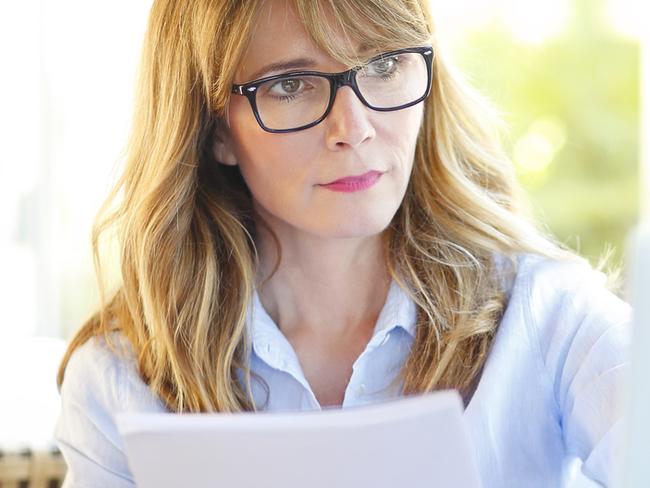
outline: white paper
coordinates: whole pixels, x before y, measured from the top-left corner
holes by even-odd
[[[374,405],[310,412],[221,414],[118,414],[118,427],[124,439],[129,464],[139,488],[191,487],[196,488],[258,488],[262,487],[303,488],[338,488],[453,487],[474,488],[480,485],[460,398],[456,391],[445,391],[423,396],[406,398]]]

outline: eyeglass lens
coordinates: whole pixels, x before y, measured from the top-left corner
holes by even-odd
[[[280,130],[296,128],[307,125],[321,118],[329,105],[330,91],[330,82],[326,77],[304,75],[294,76],[289,75],[282,78],[269,81],[258,87],[256,98],[258,113],[264,125],[269,129]],[[426,92],[428,78],[426,61],[420,53],[401,53],[395,55],[379,59],[365,65],[356,72],[356,82],[362,96],[371,107],[382,109],[396,108],[410,103],[423,97]]]

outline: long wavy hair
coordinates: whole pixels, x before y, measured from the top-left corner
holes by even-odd
[[[234,74],[245,52],[262,0],[154,0],[141,59],[133,125],[123,173],[96,218],[92,239],[101,302],[98,310],[73,337],[59,370],[58,383],[62,383],[66,365],[73,351],[95,335],[110,338],[116,331],[126,338],[138,365],[141,377],[172,412],[228,412],[258,410],[252,395],[250,363],[251,346],[245,321],[255,288],[257,258],[251,196],[237,168],[217,163],[211,149],[226,114]],[[516,253],[529,252],[562,259],[570,255],[535,228],[522,205],[511,164],[501,148],[497,113],[453,72],[437,45],[428,0],[288,0],[316,45],[333,58],[350,67],[360,62],[333,34],[329,19],[346,35],[380,52],[431,43],[435,51],[432,92],[424,104],[424,116],[418,137],[412,174],[402,205],[383,234],[387,266],[393,279],[410,295],[417,307],[417,333],[412,349],[400,375],[404,395],[455,387],[467,398],[483,367],[507,301],[506,271],[514,272]],[[120,284],[109,294],[99,249],[102,236],[110,229],[116,230],[120,263]],[[503,258],[500,266],[495,265],[495,255]]]

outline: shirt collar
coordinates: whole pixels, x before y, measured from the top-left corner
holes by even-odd
[[[388,292],[386,300],[379,315],[374,329],[373,336],[384,335],[394,328],[399,327],[403,329],[415,338],[416,324],[416,306],[410,296],[392,279]],[[267,353],[274,349],[277,353],[287,352],[293,349],[262,305],[258,292],[255,290],[249,312],[248,320],[254,349],[259,353],[262,349]]]
[[[373,336],[383,333],[384,334],[396,327],[401,327],[413,337],[415,337],[416,323],[416,308],[415,304],[408,294],[399,286],[395,280],[392,280],[388,292],[386,301],[378,317]]]

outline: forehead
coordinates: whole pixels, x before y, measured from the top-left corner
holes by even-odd
[[[251,80],[254,73],[267,64],[299,58],[312,58],[318,63],[336,65],[337,63],[319,48],[313,41],[305,29],[300,19],[288,0],[267,0],[261,4],[251,35],[247,51],[244,55],[236,74],[235,81],[240,82]],[[346,45],[355,53],[358,43],[348,40],[332,20],[327,17],[322,20],[328,24],[327,28],[340,39],[342,45]]]

